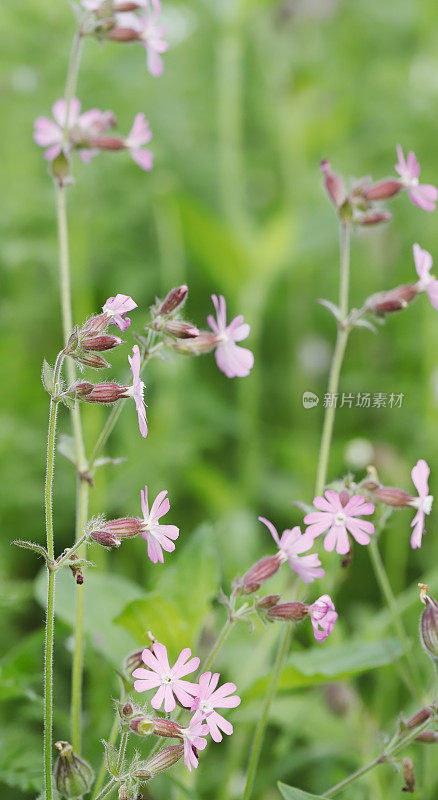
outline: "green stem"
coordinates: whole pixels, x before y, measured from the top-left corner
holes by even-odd
[[[341,315],[336,343],[331,365],[327,392],[328,396],[328,404],[325,409],[325,413],[319,454],[315,490],[315,495],[322,494],[327,478],[327,471],[333,431],[335,416],[335,397],[338,391],[340,375],[350,329],[344,325],[348,314],[348,305],[350,262],[350,228],[348,222],[341,222],[340,229],[340,274],[339,307]]]
[[[96,800],[99,791],[101,787],[107,771],[106,756],[104,752],[98,775],[95,784],[93,791],[92,800]],[[120,718],[118,713],[116,711],[108,740],[108,743],[113,746],[116,740],[119,727],[119,722]]]
[[[414,741],[419,734],[430,726],[431,720],[429,719],[413,731],[393,745],[388,747],[386,751],[363,767],[356,771],[346,778],[326,791],[321,797],[325,798],[329,798],[336,794],[354,782],[378,765],[387,762],[413,741]]]
[[[77,84],[82,47],[83,34],[80,27],[74,36],[67,74],[64,96],[66,104],[66,111],[65,124],[63,136],[63,147],[67,143],[69,128],[69,119],[72,100],[76,93]]]
[[[75,752],[80,752],[81,746],[81,723],[83,676],[83,657],[84,643],[83,639],[84,623],[84,585],[78,585],[76,595],[76,614],[74,647],[72,669],[71,706],[72,745]],[[76,539],[80,538],[87,523],[88,513],[89,485],[85,480],[78,478],[78,484],[76,514]],[[79,558],[86,559],[86,544],[82,543],[78,552]]]
[[[118,758],[117,765],[117,772],[118,776],[122,772],[128,740],[129,732],[122,732],[119,748]]]
[[[115,787],[116,783],[115,779],[111,779],[102,790],[96,797],[95,800],[103,800],[103,798],[107,797],[113,789]]]
[[[67,553],[58,560],[56,562],[54,571],[56,572],[64,566],[64,565],[71,557],[81,546],[88,538],[88,533],[84,533],[82,537],[70,548],[69,548]]]
[[[263,739],[272,701],[276,693],[281,672],[289,647],[292,634],[292,628],[291,624],[285,623],[282,633],[275,663],[259,720],[253,741],[248,768],[246,782],[242,800],[248,800],[251,796],[262,747]]]
[[[220,634],[212,648],[202,668],[202,672],[208,671],[211,665],[225,642],[236,620],[228,618],[224,625]]]
[[[421,697],[418,691],[419,680],[417,666],[413,658],[408,637],[401,619],[384,564],[380,554],[375,536],[373,536],[368,547],[372,564],[376,578],[382,593],[385,598],[393,623],[396,632],[402,647],[409,670],[409,674],[404,673],[404,679],[410,692],[417,701],[421,703]]]

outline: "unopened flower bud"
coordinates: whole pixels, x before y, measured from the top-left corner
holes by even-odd
[[[345,507],[348,503],[350,499],[350,497],[349,492],[345,489],[343,489],[339,494],[339,499],[342,506],[343,507]]]
[[[184,751],[183,744],[164,748],[158,752],[152,758],[145,762],[135,765],[131,772],[131,776],[135,779],[141,782],[147,781],[156,775],[165,771],[178,762],[182,756]]]
[[[432,711],[431,713],[431,708],[427,707],[422,709],[415,714],[406,722],[406,728],[411,729],[417,727],[431,717]]]
[[[402,789],[403,792],[413,793],[415,788],[415,784],[414,765],[412,759],[408,757],[405,757],[402,759],[403,777],[405,785]]]
[[[188,288],[185,284],[171,290],[162,303],[158,311],[158,315],[167,315],[180,308],[186,300],[188,293]]]
[[[80,353],[76,352],[72,357],[79,363],[86,366],[96,369],[107,369],[110,365],[108,361],[107,361],[101,356],[96,353],[89,352],[85,352]]]
[[[154,721],[150,717],[144,716],[139,717],[135,717],[129,721],[129,728],[135,733],[141,736],[148,736],[154,733]]]
[[[395,180],[386,180],[372,186],[364,191],[364,198],[369,201],[374,201],[388,199],[392,197],[400,191],[403,187],[402,182]]]
[[[111,533],[120,538],[135,538],[144,528],[144,521],[138,518],[126,517],[107,521],[100,525],[99,526],[99,530]]]
[[[337,716],[341,717],[346,715],[354,708],[357,703],[357,698],[355,692],[347,683],[335,682],[327,684],[325,691],[325,701],[330,711]]]
[[[360,216],[355,218],[355,223],[365,226],[369,226],[383,223],[384,222],[388,222],[391,218],[392,215],[388,212],[382,212],[370,211]]]
[[[198,328],[190,323],[171,319],[165,319],[160,326],[157,319],[157,325],[168,334],[180,339],[185,339],[197,337],[201,334]]]
[[[422,644],[427,654],[431,657],[434,662],[438,662],[438,604],[436,600],[426,593],[424,598],[425,606],[420,619],[420,636]]]
[[[76,393],[84,402],[93,403],[104,403],[102,404],[114,403],[123,398],[128,396],[129,387],[119,385],[119,384],[107,382],[108,383],[92,384],[92,390],[86,390],[87,385],[86,382],[73,385],[72,389],[76,391]],[[77,388],[79,384],[79,393]]]
[[[81,347],[87,351],[104,351],[109,350],[123,344],[123,341],[120,337],[111,335],[103,335],[99,336],[94,336],[85,338],[81,342]]]
[[[326,190],[329,196],[336,208],[340,208],[347,198],[343,182],[341,177],[335,173],[332,172],[329,162],[327,160],[323,160],[320,165],[324,176],[324,181]]]
[[[185,339],[178,339],[175,341],[168,340],[168,343],[172,345],[174,349],[183,354],[196,356],[210,352],[216,347],[220,340],[216,334],[205,332],[193,338]]]
[[[279,604],[268,610],[267,615],[270,619],[285,621],[299,621],[305,618],[309,613],[309,607],[303,603],[297,602],[291,602],[287,603]]]
[[[258,562],[244,575],[242,580],[243,588],[243,592],[246,594],[250,594],[257,590],[261,584],[277,572],[282,562],[278,554],[276,555],[263,558]]]
[[[373,490],[373,496],[377,501],[393,507],[402,507],[409,506],[414,499],[413,497],[402,490],[392,487],[378,487]]]
[[[122,137],[112,136],[91,137],[87,145],[102,150],[117,151],[125,149],[126,146],[125,141]]]
[[[77,382],[70,387],[69,391],[74,394],[80,398],[82,398],[91,393],[94,387],[93,383],[86,381]]]
[[[108,315],[104,313],[97,315],[93,316],[85,322],[80,332],[80,336],[85,336],[98,335],[103,333],[107,330],[109,322]]]
[[[167,738],[182,738],[181,731],[181,726],[176,722],[170,719],[159,718],[155,718],[151,721],[153,722],[153,734]]]
[[[281,595],[268,595],[263,598],[257,602],[257,608],[260,610],[266,610],[271,608],[278,604],[279,600],[281,599]]]
[[[116,548],[120,547],[121,543],[121,539],[109,532],[101,530],[95,530],[90,533],[90,538],[95,542],[100,545],[104,547],[111,548]]]
[[[434,744],[438,742],[438,733],[434,731],[424,731],[415,736],[415,741],[418,741],[424,743]]]
[[[368,298],[365,304],[365,309],[370,312],[378,316],[383,316],[386,314],[404,309],[414,299],[418,293],[418,286],[414,284],[400,286],[390,291],[378,293]]]
[[[68,742],[62,741],[57,741],[55,747],[61,752],[56,763],[54,773],[56,787],[58,791],[63,797],[70,798],[77,798],[81,797],[88,792],[92,784],[94,778],[94,774],[90,765],[85,761],[74,753],[72,746]]]

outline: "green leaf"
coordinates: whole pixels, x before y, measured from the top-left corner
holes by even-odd
[[[280,792],[284,800],[323,800],[322,796],[317,796],[313,794],[308,793],[297,788],[279,782],[277,785]]]
[[[287,690],[324,683],[330,680],[340,680],[353,675],[390,664],[402,655],[402,648],[397,639],[384,639],[373,641],[368,641],[360,639],[343,645],[327,647],[319,646],[293,655],[289,659],[280,676],[279,690]],[[270,674],[254,682],[247,695],[247,699],[253,699],[264,694],[269,683]]]
[[[142,595],[142,590],[140,586],[120,576],[88,572],[83,587],[77,589],[69,570],[60,570],[56,578],[56,595],[55,612],[58,618],[71,627],[74,625],[76,591],[85,591],[84,629],[95,649],[105,655],[112,664],[119,667],[127,654],[136,648],[136,643],[130,634],[114,625],[114,619],[126,602]],[[44,569],[38,576],[35,583],[35,595],[39,603],[45,608],[46,602],[46,574]]]
[[[28,732],[25,725],[5,726],[0,735],[0,781],[5,783],[24,792],[31,792],[40,791],[42,786],[42,771],[41,738]]]
[[[41,376],[43,385],[46,390],[50,395],[54,395],[54,370],[44,357],[43,363],[42,372]]]

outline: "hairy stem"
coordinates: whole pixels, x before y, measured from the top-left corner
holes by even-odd
[[[60,559],[56,561],[55,572],[56,572],[70,559],[73,554],[77,552],[77,551],[86,540],[88,538],[88,534],[84,533],[82,537],[70,548],[68,550]]]
[[[335,417],[335,397],[338,391],[340,375],[349,334],[349,330],[345,323],[348,313],[349,276],[350,272],[350,228],[348,222],[341,222],[340,229],[340,273],[339,306],[341,316],[336,343],[331,365],[327,392],[328,396],[328,402],[325,411],[318,462],[315,490],[315,495],[320,495],[323,491],[327,478],[327,471]]]
[[[208,671],[214,660],[221,649],[227,638],[236,620],[228,618],[223,627],[222,630],[212,648],[202,668],[202,672]]]
[[[111,779],[97,796],[95,800],[102,800],[108,796],[116,785],[116,783],[115,779]]]

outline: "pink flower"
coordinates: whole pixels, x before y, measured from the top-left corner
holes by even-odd
[[[116,325],[124,332],[131,324],[130,318],[123,316],[128,312],[138,307],[133,299],[129,296],[121,294],[117,294],[115,297],[111,297],[107,300],[101,310],[109,317],[109,323]]]
[[[146,415],[146,409],[143,396],[144,394],[145,385],[140,377],[141,365],[140,351],[138,345],[133,345],[133,356],[128,358],[133,377],[133,384],[127,391],[126,396],[133,397],[137,410],[140,433],[146,439],[148,431]]]
[[[52,161],[57,158],[61,152],[64,133],[67,121],[67,106],[64,99],[59,99],[54,104],[52,108],[52,113],[55,121],[45,117],[37,117],[34,124],[34,132],[33,137],[35,142],[38,146],[46,148],[44,155],[47,161]],[[68,109],[68,131],[70,132],[78,122],[81,105],[77,98],[73,98]]]
[[[145,13],[137,16],[129,14],[121,14],[117,16],[117,24],[121,27],[130,27],[137,31],[141,42],[146,51],[147,67],[150,74],[154,77],[159,77],[163,71],[163,62],[161,54],[167,51],[168,47],[168,42],[164,39],[165,33],[165,26],[157,24],[161,9],[161,4],[160,0],[145,0],[140,4],[145,8]]]
[[[199,684],[197,693],[192,705],[192,711],[198,711],[205,720],[209,732],[214,742],[222,742],[222,737],[221,730],[229,736],[233,733],[233,725],[214,709],[217,708],[236,708],[240,703],[240,697],[236,694],[232,694],[236,691],[236,687],[234,683],[225,683],[216,690],[220,676],[216,671],[213,676],[210,672],[204,672],[199,679]]]
[[[216,347],[215,354],[217,366],[228,378],[248,376],[254,364],[254,354],[248,349],[236,346],[236,343],[247,338],[250,332],[250,326],[243,322],[243,315],[236,316],[227,327],[226,318],[226,302],[222,294],[218,299],[216,295],[211,295],[215,307],[217,320],[210,314],[207,318],[207,322],[219,341]]]
[[[358,516],[371,514],[375,511],[373,504],[366,502],[364,497],[355,494],[351,499],[345,491],[340,494],[332,490],[327,490],[324,497],[315,497],[314,506],[320,510],[307,514],[304,518],[304,523],[308,526],[305,533],[314,538],[329,530],[323,542],[325,550],[329,552],[335,548],[339,554],[346,554],[351,550],[347,530],[359,544],[365,545],[370,542],[370,535],[374,533],[374,526],[371,522],[357,518]]]
[[[434,185],[426,184],[419,184],[420,166],[413,151],[409,151],[407,159],[405,159],[401,146],[397,144],[397,149],[398,163],[394,166],[402,180],[403,184],[407,190],[410,200],[416,205],[426,211],[431,212],[435,210],[435,206],[438,198],[438,190]]]
[[[324,576],[325,572],[321,565],[318,555],[315,553],[300,557],[300,555],[312,548],[314,540],[313,537],[307,534],[302,534],[299,525],[290,530],[285,530],[280,538],[276,529],[272,523],[263,517],[258,517],[259,521],[266,525],[271,533],[279,549],[280,558],[282,562],[287,561],[294,572],[302,579],[304,583],[311,583],[317,578]]]
[[[183,738],[184,748],[184,760],[186,766],[190,772],[192,767],[197,768],[198,764],[198,760],[197,751],[205,749],[207,741],[204,734],[208,734],[208,727],[203,721],[203,714],[197,710],[190,720],[188,727],[181,729],[181,734]]]
[[[144,520],[144,525],[142,525],[142,537],[147,541],[147,551],[150,559],[154,564],[158,562],[164,563],[163,549],[167,552],[174,552],[175,546],[172,540],[176,540],[179,535],[179,530],[177,526],[173,525],[161,525],[158,520],[163,516],[169,512],[170,504],[166,490],[160,492],[155,499],[149,513],[148,498],[148,489],[145,485],[145,489],[141,491],[141,503]]]
[[[417,286],[419,291],[426,291],[429,297],[431,303],[435,309],[438,309],[438,280],[431,275],[430,273],[433,263],[432,256],[428,251],[423,249],[416,243],[413,246],[413,251],[415,267],[420,280],[418,282]]]
[[[133,677],[137,679],[134,683],[134,687],[137,692],[142,692],[152,689],[159,688],[150,702],[154,709],[159,709],[164,701],[164,709],[166,713],[173,711],[176,705],[175,698],[185,707],[190,707],[198,686],[182,679],[187,675],[192,673],[199,667],[199,657],[190,658],[192,651],[188,648],[183,649],[172,668],[169,665],[166,647],[162,644],[155,642],[151,650],[145,649],[142,654],[142,660],[149,669],[138,668],[133,671]]]
[[[338,616],[333,603],[329,595],[323,595],[310,606],[310,615],[315,639],[319,642],[324,641],[331,633]]]
[[[419,498],[415,498],[408,504],[418,510],[410,526],[414,529],[411,536],[411,545],[413,549],[421,547],[422,537],[425,531],[425,514],[430,515],[433,500],[433,496],[428,494],[429,490],[428,481],[430,469],[426,461],[421,458],[411,471],[412,480],[419,494]]]
[[[136,163],[145,171],[151,171],[153,164],[153,155],[151,151],[143,148],[143,145],[149,142],[152,137],[148,122],[143,113],[138,113],[135,117],[131,131],[125,139],[125,145],[129,150],[131,156]]]
[[[89,163],[91,159],[99,154],[100,150],[98,146],[93,146],[93,139],[98,139],[110,128],[115,126],[116,120],[114,113],[111,111],[101,111],[100,109],[94,108],[81,114],[77,121],[77,126],[71,131],[70,138],[71,142],[77,146],[79,156],[84,163]]]

